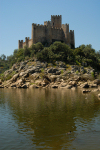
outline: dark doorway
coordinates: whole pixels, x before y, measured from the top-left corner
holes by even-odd
[[[52,39],[52,45],[55,41],[59,41],[63,43],[65,41],[54,39]]]

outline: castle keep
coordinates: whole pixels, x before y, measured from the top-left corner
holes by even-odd
[[[25,47],[23,46],[27,46],[29,47],[33,44],[38,43],[36,42],[41,42],[43,44],[48,46],[53,43],[53,42],[58,41],[64,42],[72,48],[76,47],[75,46],[74,31],[75,30],[70,30],[69,32],[69,24],[62,24],[62,16],[60,15],[57,16],[51,15],[51,21],[46,21],[45,20],[44,25],[34,24],[33,22],[32,26],[31,39],[28,38],[30,37],[25,37],[25,42],[22,41],[24,40],[19,40],[18,43],[18,49],[23,48]]]

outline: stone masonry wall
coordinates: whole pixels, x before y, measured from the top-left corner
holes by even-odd
[[[58,15],[59,16],[55,15],[57,16],[51,15],[51,26],[54,27],[61,28],[62,18],[61,14],[60,16]]]
[[[23,40],[19,40],[18,44],[18,49],[23,48],[25,47],[23,46],[27,46],[29,47],[33,44],[38,43],[36,42],[41,42],[43,44],[48,43],[48,46],[54,42],[55,41],[60,41],[64,42],[70,46],[72,48],[76,47],[75,46],[74,31],[75,30],[70,30],[70,33],[69,30],[69,24],[62,24],[62,18],[61,14],[59,17],[59,15],[54,16],[54,15],[52,16],[51,14],[51,21],[46,21],[45,20],[44,25],[39,25],[38,23],[38,25],[33,23],[32,26],[31,38],[30,40],[28,36],[27,38],[26,36],[25,41],[23,44]]]

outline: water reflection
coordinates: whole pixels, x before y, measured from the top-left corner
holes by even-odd
[[[73,145],[71,143],[75,142],[76,138],[77,138],[77,134],[82,133],[81,135],[85,132],[89,132],[94,129],[94,121],[97,116],[98,118],[98,113],[100,116],[100,101],[92,94],[85,94],[83,95],[81,90],[78,90],[50,89],[2,89],[0,93],[0,106],[6,104],[9,109],[10,114],[13,116],[15,122],[18,126],[17,132],[20,134],[27,134],[28,136],[31,140],[32,141],[35,148],[49,148],[53,149],[54,148],[59,149],[63,148],[68,149],[68,147]],[[66,135],[67,131],[72,131],[72,134],[70,136]]]

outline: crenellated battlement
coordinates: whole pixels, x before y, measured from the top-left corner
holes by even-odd
[[[24,48],[24,46],[28,46],[29,47],[33,44],[38,43],[36,42],[40,42],[44,44],[44,43],[48,43],[49,46],[52,42],[59,40],[58,41],[66,42],[65,43],[69,45],[74,45],[75,48],[74,31],[75,30],[70,30],[69,32],[69,24],[65,23],[67,24],[62,24],[62,15],[51,15],[51,21],[44,21],[44,25],[42,24],[40,24],[32,23],[32,29],[31,40],[29,37],[25,37],[25,42],[22,41],[24,40],[20,40],[18,41],[19,45],[18,48]]]
[[[31,24],[35,27],[40,27],[45,28],[46,26],[47,25],[39,24],[33,24],[35,23]]]
[[[51,15],[51,17],[57,18],[61,18],[61,15]]]
[[[74,31],[75,30],[70,30],[70,33],[73,33]]]
[[[24,41],[22,40],[17,40],[21,43]]]
[[[49,26],[51,26],[51,21],[44,21],[44,25]]]

